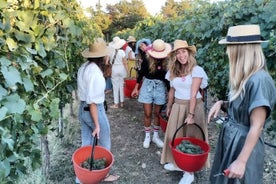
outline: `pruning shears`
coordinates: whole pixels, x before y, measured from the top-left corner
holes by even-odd
[[[229,169],[225,169],[224,171],[213,175],[213,177],[217,177],[223,175],[224,176],[228,176],[230,172],[230,170]]]

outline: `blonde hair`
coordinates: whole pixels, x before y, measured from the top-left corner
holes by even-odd
[[[170,80],[172,80],[176,77],[186,76],[187,75],[191,73],[193,68],[197,65],[197,62],[194,56],[189,49],[187,49],[189,54],[188,60],[187,64],[183,65],[177,60],[176,55],[176,51],[172,53],[171,58],[170,56],[169,66],[168,66],[170,73]],[[183,67],[184,65],[184,69]]]
[[[245,91],[245,86],[248,80],[253,74],[262,69],[263,69],[267,70],[266,65],[265,58],[260,44],[243,44],[239,45],[227,45],[227,52],[229,60],[229,67],[230,65],[229,74],[229,81],[230,85],[229,96],[230,101],[234,100],[241,95],[243,95]]]

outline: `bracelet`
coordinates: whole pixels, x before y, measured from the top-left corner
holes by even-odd
[[[194,114],[190,112],[188,114],[194,117],[195,114]]]

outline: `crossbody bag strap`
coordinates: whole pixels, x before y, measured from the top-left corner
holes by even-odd
[[[117,48],[115,51],[115,53],[111,64],[113,65],[116,58],[116,57],[118,50]]]

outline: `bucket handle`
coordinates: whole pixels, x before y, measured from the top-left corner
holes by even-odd
[[[173,136],[172,143],[172,148],[174,145],[174,141],[177,133],[180,129],[186,125],[187,125],[187,123],[183,123],[175,132]],[[191,124],[197,126],[201,132],[203,136],[203,140],[205,141],[206,139],[204,131],[202,129],[198,124],[194,123],[195,124]]]
[[[94,160],[94,153],[95,149],[94,149],[97,144],[97,137],[95,134],[93,142],[91,155],[90,164],[90,171],[92,171],[92,168]]]

